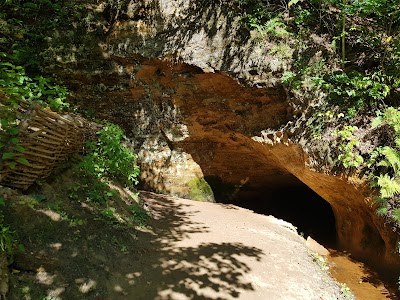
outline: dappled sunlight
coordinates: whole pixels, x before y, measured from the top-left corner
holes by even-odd
[[[52,243],[48,245],[50,246],[50,248],[56,251],[57,251],[61,250],[63,245],[61,244],[63,243]]]
[[[253,291],[254,287],[251,281],[246,279],[245,275],[252,270],[243,260],[251,258],[256,262],[262,259],[263,254],[260,249],[240,243],[203,243],[196,247],[177,247],[176,243],[189,238],[191,234],[205,233],[209,232],[208,226],[202,223],[191,221],[190,217],[198,211],[188,211],[184,209],[191,206],[190,201],[184,204],[172,201],[173,197],[147,193],[140,193],[144,201],[150,206],[152,213],[155,217],[153,221],[155,236],[142,237],[143,239],[150,238],[148,241],[151,248],[147,248],[146,257],[140,257],[147,263],[141,268],[141,263],[136,261],[136,257],[127,257],[119,270],[115,269],[110,280],[113,284],[110,289],[119,294],[135,296],[135,299],[228,299],[237,298],[244,291]]]
[[[131,285],[135,284],[135,280],[141,276],[142,274],[142,272],[133,272],[135,273],[130,273],[126,274],[125,278],[126,277],[128,281],[129,286],[130,285]]]
[[[91,279],[85,280],[87,279],[80,278],[78,279],[76,279],[75,282],[77,284],[79,284],[79,290],[82,294],[86,294],[95,289],[97,284],[97,282]]]
[[[198,247],[192,248],[181,248],[167,252],[159,260],[161,265],[155,265],[155,271],[161,272],[163,285],[160,288],[160,295],[169,296],[178,293],[180,294],[207,298],[213,295],[223,299],[230,296],[236,297],[244,290],[255,290],[251,283],[243,277],[250,269],[246,264],[241,261],[240,257],[253,257],[257,260],[261,259],[262,252],[258,249],[245,246],[239,243],[235,244],[226,244],[228,243],[214,244],[203,244]]]
[[[190,218],[196,211],[189,212],[182,210],[186,206],[190,207],[190,204],[178,204],[172,201],[173,197],[151,193],[142,193],[141,194],[144,202],[149,200],[152,201],[151,209],[151,213],[154,218],[154,230],[159,235],[157,242],[165,249],[175,246],[172,243],[177,242],[189,237],[190,234],[208,232],[208,228],[205,224],[193,222]]]
[[[42,267],[40,267],[37,271],[36,276],[36,280],[37,278],[38,283],[46,285],[49,285],[53,284],[54,280],[56,276],[57,275],[51,275]]]
[[[57,287],[53,289],[48,290],[47,292],[47,296],[52,300],[62,300],[62,293],[65,291],[66,287],[64,286],[60,286],[62,287]]]
[[[41,209],[37,211],[40,212],[47,216],[53,221],[60,221],[62,218],[60,214],[51,210],[47,209]]]
[[[182,202],[168,196],[142,192],[140,196],[152,217],[148,225],[140,227],[130,226],[120,222],[112,215],[112,219],[102,214],[98,206],[90,202],[71,201],[67,205],[55,202],[50,205],[53,209],[44,208],[51,203],[44,202],[38,203],[33,207],[24,203],[13,207],[13,215],[30,217],[21,217],[21,222],[15,225],[21,233],[21,239],[28,241],[25,252],[16,255],[12,268],[18,272],[18,278],[22,278],[28,283],[25,293],[21,290],[12,290],[13,299],[38,299],[45,297],[58,300],[67,299],[210,299],[227,299],[238,298],[244,291],[254,291],[255,287],[250,277],[246,276],[252,268],[247,262],[255,264],[262,259],[263,253],[259,248],[236,242],[229,243],[211,242],[193,246],[185,243],[193,238],[192,234],[208,234],[211,230],[206,223],[192,219],[201,212],[189,201]],[[115,200],[114,204],[122,215],[127,204],[121,200],[119,204]],[[81,219],[85,221],[81,225],[71,226],[72,219]],[[54,210],[60,217],[59,221],[49,217]]]

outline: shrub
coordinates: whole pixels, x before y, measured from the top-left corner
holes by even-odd
[[[9,62],[0,62],[0,142],[0,149],[3,153],[1,158],[4,160],[14,157],[19,152],[23,152],[26,150],[18,144],[19,123],[24,119],[24,113],[19,110],[21,106],[28,107],[34,103],[38,103],[44,106],[48,106],[52,109],[56,111],[67,108],[68,104],[66,101],[67,91],[65,87],[56,84],[50,79],[40,76],[32,78],[27,75],[24,68],[13,64]],[[16,161],[8,162],[9,166],[13,169],[16,163],[26,164],[29,162],[23,158],[19,158]],[[0,53],[0,56],[6,57],[5,53]]]
[[[338,148],[339,150],[338,161],[346,168],[355,167],[359,167],[364,161],[361,155],[357,153],[356,147],[359,146],[359,141],[354,135],[354,131],[358,129],[356,126],[344,126],[343,130],[337,130],[331,135],[339,137],[339,144]]]
[[[97,132],[98,136],[98,140],[95,142],[89,142],[86,149],[87,154],[81,163],[82,169],[100,179],[107,179],[114,180],[127,186],[137,184],[137,178],[139,174],[139,168],[136,164],[136,155],[129,149],[121,143],[121,140],[126,138],[121,128],[117,125],[109,123],[104,126],[101,131]]]

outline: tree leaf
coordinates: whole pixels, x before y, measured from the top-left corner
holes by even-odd
[[[9,129],[9,133],[12,135],[17,135],[19,131],[18,128],[14,127],[10,128]]]
[[[19,141],[18,138],[11,138],[10,141],[11,143],[16,145],[18,142]]]
[[[17,160],[17,162],[25,165],[30,165],[29,161],[26,159],[22,157],[19,157]]]
[[[1,126],[3,127],[7,127],[8,125],[8,120],[4,119],[3,118],[0,122]]]
[[[14,147],[15,150],[19,152],[24,153],[25,152],[25,148],[21,146],[18,145]]]
[[[16,167],[16,163],[13,161],[12,161],[8,163],[8,165],[10,168],[10,169],[14,170]]]
[[[5,152],[7,153],[3,153],[2,158],[3,159],[9,159],[14,157],[15,155],[15,153],[9,152]]]

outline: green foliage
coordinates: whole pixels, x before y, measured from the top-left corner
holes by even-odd
[[[41,76],[29,77],[22,66],[17,66],[9,62],[0,62],[0,92],[5,95],[2,105],[6,106],[9,109],[16,109],[21,103],[30,104],[35,101],[45,106],[49,106],[53,110],[58,111],[66,108],[70,105],[65,102],[67,94],[67,90],[62,86],[53,83],[51,79]],[[3,120],[7,115],[2,115]],[[7,56],[3,53],[0,53],[0,55]]]
[[[377,112],[377,116],[372,122],[370,127],[375,128],[382,126],[388,126],[393,132],[393,139],[394,145],[390,146],[378,147],[371,155],[372,162],[378,161],[378,157],[382,159],[378,162],[378,166],[390,168],[393,170],[394,174],[400,174],[400,112],[400,108],[388,107],[383,112],[379,111]]]
[[[381,197],[385,198],[389,198],[392,197],[397,194],[400,193],[400,182],[399,178],[390,177],[388,174],[380,174],[378,178],[377,179],[377,185],[379,186],[380,190]]]
[[[10,227],[4,224],[4,217],[2,211],[0,211],[0,252],[5,252],[11,258],[16,248],[16,240],[14,232],[10,229]],[[1,197],[0,198],[0,208],[2,208],[5,204],[5,199]]]
[[[38,0],[27,1],[0,1],[0,9],[3,13],[0,16],[0,21],[5,33],[4,37],[0,42],[0,52],[7,52],[13,64],[28,69],[32,77],[40,72],[42,62],[41,51],[45,49],[46,45],[46,38],[55,27],[62,24],[71,26],[73,24],[68,24],[69,14],[78,9],[73,5],[77,6],[72,0],[65,3],[55,0]]]
[[[258,31],[264,35],[268,34],[276,37],[281,38],[285,36],[290,34],[287,29],[287,27],[283,21],[280,17],[276,17],[267,21],[265,24],[261,25],[255,24],[251,24],[251,27],[255,27]]]
[[[400,209],[398,208],[397,208],[393,210],[392,209],[391,214],[392,218],[398,221],[400,221]]]
[[[373,185],[379,187],[380,196],[376,201],[379,207],[378,212],[379,215],[386,215],[390,213],[395,220],[400,221],[399,209],[392,206],[397,204],[389,201],[394,197],[400,195],[400,112],[399,108],[389,107],[382,112],[378,111],[377,116],[371,123],[371,128],[377,128],[381,126],[388,126],[393,132],[394,145],[390,146],[377,147],[370,155],[370,159],[369,166],[376,166],[380,172],[374,178]]]
[[[76,172],[77,175],[81,180],[78,185],[75,185],[69,188],[68,193],[68,197],[72,200],[76,200],[83,199],[94,202],[99,203],[106,203],[109,199],[115,195],[115,191],[111,190],[107,183],[103,182],[93,175],[86,172],[82,170],[82,172]]]
[[[341,98],[346,100],[351,99],[362,98],[366,100],[370,99],[377,100],[382,100],[386,98],[391,90],[391,86],[387,84],[390,79],[390,77],[380,73],[375,73],[370,76],[354,71],[348,73],[340,72],[331,74],[327,76],[327,82],[325,86],[330,92],[332,98]]]
[[[393,129],[397,139],[398,138],[400,137],[400,108],[389,107],[384,110],[384,112],[379,111],[377,112],[377,116],[373,121],[371,125],[373,129],[374,128],[387,124],[388,125]]]
[[[400,85],[400,36],[399,32],[400,22],[400,5],[398,1],[362,0],[345,0],[277,1],[241,0],[237,2],[244,12],[244,19],[249,28],[255,28],[267,36],[274,36],[280,38],[286,38],[286,45],[280,45],[273,47],[269,54],[274,54],[280,59],[289,58],[281,56],[281,51],[273,51],[276,49],[291,48],[298,57],[295,62],[296,68],[283,73],[281,81],[291,89],[298,90],[304,95],[311,89],[320,87],[327,94],[327,98],[331,106],[339,105],[347,119],[352,119],[362,110],[376,108],[382,103],[386,102],[388,98]],[[307,70],[310,65],[310,51],[304,51],[304,41],[316,32],[333,44],[336,51],[336,61],[342,61],[342,70],[338,69],[335,65]],[[335,60],[331,59],[330,63],[334,65]],[[361,18],[366,21],[360,23]]]
[[[400,151],[397,150],[388,146],[386,146],[378,150],[383,158],[378,164],[378,166],[382,166],[387,168],[391,168],[393,170],[394,174],[400,174]]]
[[[341,288],[341,292],[344,297],[347,298],[351,299],[352,298],[352,294],[351,289],[344,283],[342,283],[340,284]]]
[[[86,154],[78,164],[78,168],[74,171],[77,177],[81,179],[78,185],[73,185],[68,188],[68,197],[72,200],[84,199],[97,203],[108,203],[111,198],[117,197],[118,193],[109,186],[108,181],[114,181],[127,187],[131,187],[137,183],[137,178],[139,174],[139,167],[135,164],[136,156],[132,151],[122,144],[121,140],[125,138],[122,130],[118,125],[108,123],[97,133],[98,137],[97,141],[87,143]],[[105,215],[111,211],[107,209]]]
[[[20,153],[24,153],[25,149],[18,144],[19,123],[24,119],[24,114],[19,111],[21,105],[29,106],[34,103],[38,103],[44,106],[48,106],[54,110],[60,110],[68,107],[68,103],[65,102],[67,92],[65,88],[59,85],[52,83],[52,80],[39,76],[31,78],[27,75],[23,67],[14,65],[9,62],[0,62],[0,118],[1,122],[0,131],[0,149],[2,152],[2,158],[12,170],[18,164],[22,164],[26,165],[30,163],[24,158],[19,156]],[[0,53],[4,57],[7,55]]]
[[[296,4],[301,0],[290,0],[288,3],[288,7],[292,7],[291,6]]]
[[[14,249],[15,243],[14,234],[9,227],[4,225],[5,224],[0,223],[0,250],[1,252],[5,252],[9,255],[12,255]]]
[[[319,83],[328,94],[328,101],[334,105],[339,105],[343,109],[347,110],[346,117],[350,119],[357,115],[359,111],[366,107],[376,107],[379,103],[385,99],[396,86],[393,81],[392,77],[378,72],[371,75],[367,75],[354,71],[349,72],[337,72],[325,75],[323,79]]]
[[[356,126],[344,126],[343,130],[337,130],[331,134],[334,136],[337,136],[339,139],[339,145],[338,147],[339,151],[338,160],[345,168],[358,167],[364,162],[363,157],[356,152],[356,147],[359,146],[359,141],[354,135],[354,131],[358,129]]]
[[[132,214],[132,220],[133,222],[138,224],[141,226],[146,226],[150,218],[150,214],[148,212],[137,205],[133,205],[129,207]]]
[[[137,178],[139,174],[139,168],[136,164],[136,155],[129,149],[121,143],[121,140],[125,138],[123,131],[118,125],[112,124],[106,124],[98,134],[98,139],[96,143],[89,142],[87,145],[87,154],[81,163],[82,169],[100,179],[106,179],[115,180],[127,186],[130,186],[137,183]]]
[[[296,74],[295,73],[290,71],[287,71],[283,73],[281,78],[282,82],[283,83],[287,85],[291,84],[295,79],[296,78]]]
[[[264,5],[262,1],[258,0],[236,0],[236,1],[239,5],[239,6],[244,8],[244,14],[243,19],[245,23],[246,24],[251,28],[258,28],[258,26],[262,26],[262,24],[264,24],[266,20],[270,19],[271,16],[270,7]]]

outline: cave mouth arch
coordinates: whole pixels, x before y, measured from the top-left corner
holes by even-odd
[[[231,186],[223,183],[222,179],[218,177],[209,177],[205,178],[213,190],[216,202],[227,204],[232,204],[249,209],[259,214],[270,215],[291,223],[297,228],[298,233],[302,235],[306,238],[309,236],[328,247],[335,248],[337,244],[336,220],[332,208],[330,204],[305,184],[297,179],[292,181],[294,184],[287,186],[285,185],[271,188],[270,186],[254,186],[246,184],[240,187]]]

